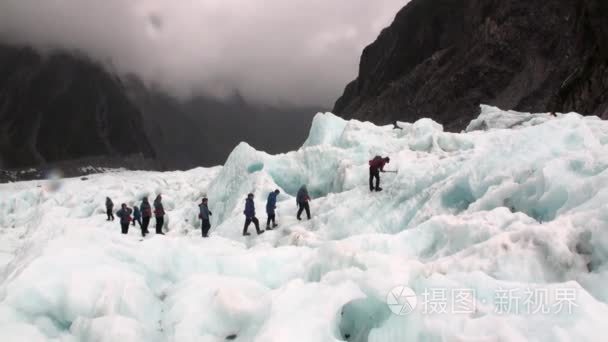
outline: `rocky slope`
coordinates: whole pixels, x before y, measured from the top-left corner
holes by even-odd
[[[321,108],[289,108],[261,107],[250,104],[237,94],[230,98],[221,101],[207,96],[197,96],[186,101],[179,101],[160,91],[149,89],[136,80],[129,83],[129,96],[144,114],[146,121],[145,125],[153,146],[161,162],[168,168],[177,168],[184,169],[196,166],[212,166],[223,164],[229,154],[242,140],[257,148],[272,153],[280,153],[299,148],[305,140],[313,117]]]
[[[185,101],[179,101],[161,91],[149,88],[133,77],[122,79],[108,72],[107,68],[81,55],[70,52],[56,52],[43,56],[31,49],[0,44],[0,169],[21,169],[33,167],[38,170],[64,166],[67,160],[71,170],[95,161],[98,167],[116,167],[124,164],[134,168],[186,169],[198,166],[211,166],[223,163],[232,149],[241,141],[247,141],[257,148],[276,153],[298,148],[304,141],[316,108],[266,108],[250,105],[237,95],[225,102],[202,96]]]
[[[66,53],[56,53],[49,56],[42,56],[31,49],[0,45],[0,168],[13,168],[43,165],[60,161],[88,157],[120,158],[135,155],[151,159],[155,156],[144,130],[141,114],[126,96],[121,82],[98,65],[82,57]]]
[[[398,13],[393,23],[380,34],[377,40],[362,52],[358,78],[350,83],[335,104],[334,112],[346,117],[388,123],[397,120],[412,121],[422,117],[430,117],[442,123],[450,130],[460,130],[479,113],[479,103],[485,103],[508,109],[537,112],[548,111],[573,111],[608,118],[608,20],[608,2],[600,0],[413,0]]]

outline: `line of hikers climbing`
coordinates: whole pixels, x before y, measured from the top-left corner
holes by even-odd
[[[266,231],[260,229],[259,221],[256,216],[254,198],[254,193],[249,193],[246,200],[245,209],[243,212],[246,218],[242,234],[244,236],[249,236],[248,228],[251,223],[254,223],[255,228],[258,235],[262,234]],[[272,230],[278,226],[276,223],[276,213],[275,213],[277,197],[281,192],[277,189],[274,191],[269,193],[266,204],[267,221],[266,230]],[[309,203],[311,200],[306,185],[302,185],[298,191],[296,197],[296,202],[299,209],[296,216],[297,220],[301,220],[302,211],[306,211],[307,219],[311,220],[310,207]]]
[[[148,228],[153,213],[156,220],[156,234],[164,235],[163,229],[165,212],[162,202],[162,196],[159,194],[154,201],[154,213],[147,197],[143,198],[140,207],[136,206],[132,209],[127,207],[125,203],[121,204],[121,208],[115,214],[120,218],[121,230],[122,234],[128,234],[128,230],[131,223],[134,227],[138,223],[141,229],[142,236],[144,237],[149,233]],[[106,197],[106,204],[107,221],[114,221],[114,217],[113,210],[114,204],[110,198]],[[132,213],[134,217],[130,217]]]
[[[120,219],[121,228],[122,234],[128,234],[128,229],[131,224],[134,226],[138,223],[141,229],[142,238],[149,234],[148,227],[153,213],[147,197],[144,197],[140,207],[128,208],[125,203],[121,204],[121,209],[116,214]],[[390,157],[375,156],[369,163],[369,183],[370,191],[382,191],[380,184],[380,172],[386,172],[383,167],[390,162]],[[254,193],[249,193],[246,198],[244,211],[245,219],[242,235],[247,236],[252,235],[247,231],[252,222],[258,235],[262,234],[266,231],[260,229],[259,221],[256,216],[254,197]],[[266,204],[267,221],[266,230],[272,230],[277,227],[275,210],[276,208],[277,197],[281,192],[277,189],[269,193]],[[302,185],[298,191],[296,197],[296,201],[298,209],[296,218],[301,221],[301,215],[305,211],[309,221],[311,217],[309,201],[311,201],[306,185]],[[198,217],[201,221],[202,238],[207,238],[211,227],[210,220],[212,213],[208,207],[208,199],[204,197],[199,205],[199,213]],[[162,202],[162,196],[159,194],[154,201],[154,215],[156,219],[156,234],[164,235],[163,229],[165,212]],[[114,205],[110,198],[106,196],[107,221],[114,221],[113,209]]]

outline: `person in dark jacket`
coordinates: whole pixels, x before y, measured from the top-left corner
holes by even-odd
[[[370,191],[380,191],[383,189],[379,187],[380,182],[380,172],[384,172],[384,166],[390,162],[390,157],[385,157],[377,156],[369,161],[369,183]],[[374,178],[375,180],[375,187],[374,184]]]
[[[129,225],[130,225],[132,219],[131,218],[132,209],[128,208],[126,204],[122,203],[124,204],[121,204],[121,208],[117,213],[117,215],[120,219],[121,228],[122,234],[128,234]]]
[[[199,217],[202,221],[202,225],[201,227],[202,231],[202,235],[203,239],[208,237],[208,233],[211,227],[210,222],[210,216],[212,216],[212,212],[208,209],[208,199],[203,197],[202,202],[199,206]]]
[[[143,229],[141,213],[140,209],[135,205],[133,208],[133,226],[135,226],[137,221],[138,225],[139,224],[142,236],[143,237],[147,236],[146,235],[145,230]]]
[[[156,221],[156,234],[164,235],[164,232],[162,231],[164,224],[164,219],[165,213],[164,208],[162,202],[162,196],[159,194],[154,201],[154,210]]]
[[[306,211],[307,217],[309,221],[311,218],[309,202],[311,199],[308,193],[308,191],[306,185],[302,185],[302,187],[298,190],[296,198],[297,204],[299,208],[298,212],[297,213],[297,219],[301,221],[301,215],[304,210]]]
[[[246,217],[246,220],[244,226],[243,232],[243,236],[247,236],[251,235],[247,231],[249,226],[252,221],[256,228],[257,235],[259,235],[265,232],[259,229],[259,221],[256,217],[255,214],[254,195],[250,192],[246,200],[245,209],[243,213]]]
[[[114,220],[113,209],[114,204],[113,204],[112,200],[108,197],[106,197],[106,204],[105,202],[106,207],[107,217],[107,221],[112,221]]]
[[[133,226],[135,226],[137,222],[138,223],[141,229],[142,224],[141,217],[141,212],[138,206],[134,206],[133,209]]]
[[[142,217],[142,221],[141,225],[142,233],[145,237],[145,235],[149,234],[149,232],[148,228],[152,214],[152,210],[147,197],[144,197],[140,206],[140,210]]]
[[[277,225],[275,220],[276,216],[275,214],[276,204],[277,197],[280,192],[277,188],[275,191],[269,193],[267,200],[266,208],[267,216],[267,223],[266,230],[272,230],[272,229],[277,227],[279,225]],[[272,226],[271,228],[270,224],[272,220]]]

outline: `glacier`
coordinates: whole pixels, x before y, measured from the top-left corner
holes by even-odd
[[[330,113],[316,114],[307,140],[299,150],[274,156],[240,143],[222,166],[175,172],[120,171],[58,181],[31,181],[0,185],[0,340],[5,341],[528,341],[603,341],[608,333],[608,289],[608,122],[574,113],[558,115],[509,112],[483,105],[481,115],[461,134],[444,132],[441,125],[426,118],[413,123],[398,122],[401,129],[342,119]],[[167,214],[167,235],[140,238],[139,228],[131,228],[128,236],[121,235],[118,222],[105,222],[105,197],[132,205],[161,192]],[[264,223],[266,194],[280,188],[277,209],[278,229],[259,236],[242,237],[244,198],[254,192],[258,218]],[[377,154],[392,157],[386,168],[397,172],[381,174],[383,192],[369,193],[367,161]],[[296,221],[295,192],[306,183],[313,198],[311,221]],[[207,195],[212,213],[210,239],[201,239],[197,204]],[[412,289],[416,301],[400,296],[402,288]]]

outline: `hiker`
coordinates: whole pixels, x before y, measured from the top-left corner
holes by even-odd
[[[199,217],[202,221],[202,225],[201,227],[202,231],[202,235],[203,239],[208,237],[208,233],[211,227],[210,224],[210,217],[208,216],[212,216],[212,212],[208,209],[208,199],[203,197],[202,202],[199,206]]]
[[[106,197],[106,204],[105,202],[106,207],[107,217],[107,221],[112,221],[114,220],[113,209],[114,204],[113,204],[112,200],[108,197]]]
[[[143,237],[147,236],[146,235],[146,232],[143,227],[142,222],[142,215],[140,210],[136,204],[133,208],[133,226],[136,226],[136,222],[139,224],[142,236]]]
[[[149,234],[149,232],[148,228],[152,214],[151,206],[150,205],[147,197],[144,197],[140,206],[140,210],[142,218],[141,229],[142,229],[142,233],[144,236],[148,234]]]
[[[164,235],[164,233],[162,229],[164,225],[164,219],[165,213],[164,208],[162,202],[162,196],[159,194],[154,201],[154,210],[156,221],[156,234]]]
[[[311,218],[309,203],[308,203],[311,199],[309,196],[308,191],[306,185],[302,185],[300,189],[298,190],[296,198],[297,204],[299,208],[298,212],[297,213],[297,219],[301,221],[301,215],[304,210],[305,210],[307,215],[307,219],[310,220]]]
[[[122,234],[128,234],[128,231],[130,223],[132,219],[131,218],[132,209],[128,208],[126,204],[124,202],[122,205],[121,203],[121,208],[117,213],[117,215],[120,219],[121,228]]]
[[[133,220],[132,225],[136,227],[136,223],[138,223],[141,229],[142,225],[141,216],[141,212],[138,206],[135,205],[133,208]]]
[[[260,230],[259,226],[259,222],[255,215],[254,195],[251,193],[249,193],[246,202],[245,206],[244,215],[246,216],[246,220],[244,226],[243,232],[243,236],[247,236],[251,235],[247,231],[249,226],[252,221],[256,228],[257,235],[263,234],[265,232]]]
[[[384,165],[390,162],[390,158],[388,157],[375,156],[372,160],[369,161],[369,183],[370,191],[382,191],[382,188],[379,187],[380,181],[380,172],[384,172]],[[375,188],[374,185],[374,177],[375,179]]]
[[[276,223],[275,219],[275,215],[276,203],[277,197],[280,192],[277,188],[275,191],[269,193],[267,200],[266,208],[267,216],[267,223],[266,230],[272,230],[272,229],[277,227],[278,225]],[[272,226],[271,228],[270,224],[272,220]]]

